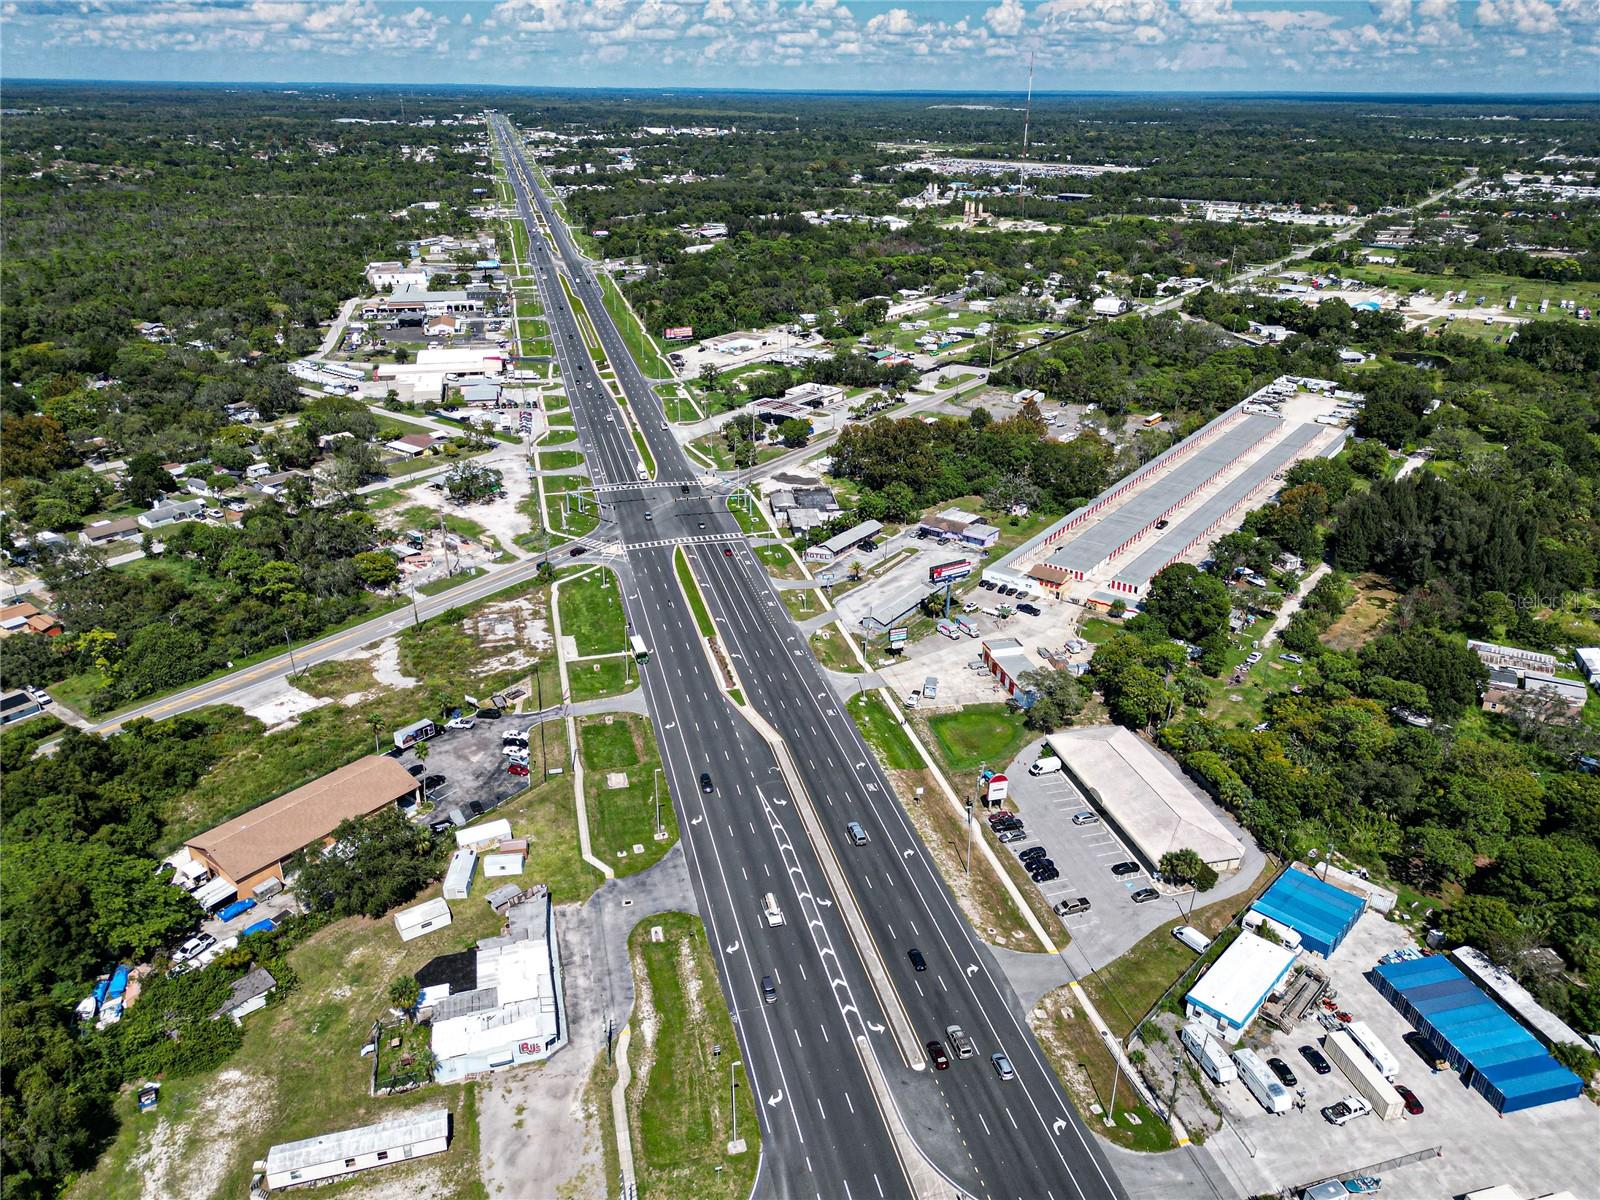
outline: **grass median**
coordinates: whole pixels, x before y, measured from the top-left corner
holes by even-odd
[[[701,635],[706,638],[713,638],[716,634],[716,630],[697,582],[683,550],[679,547],[674,554],[675,566],[680,583],[686,595]]]

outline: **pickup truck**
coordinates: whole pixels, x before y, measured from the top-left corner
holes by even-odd
[[[1349,1094],[1339,1101],[1321,1109],[1321,1113],[1326,1120],[1337,1126],[1341,1126],[1358,1117],[1372,1111],[1370,1103],[1363,1097],[1357,1094]]]
[[[961,1026],[953,1024],[946,1027],[945,1031],[947,1040],[959,1059],[972,1058],[976,1052],[975,1045],[971,1037],[965,1033]]]

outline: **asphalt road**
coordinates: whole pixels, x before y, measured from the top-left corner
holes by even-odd
[[[849,1040],[861,1036],[887,1076],[899,1112],[936,1168],[975,1197],[1121,1197],[1125,1194],[1100,1149],[1065,1097],[986,947],[975,937],[846,712],[842,709],[720,496],[707,489],[666,428],[662,410],[603,307],[599,285],[530,173],[508,125],[496,116],[493,127],[508,161],[580,441],[598,491],[624,545],[623,590],[631,626],[653,649],[642,675],[695,885],[759,1102],[765,1141],[758,1194],[854,1198],[901,1194],[907,1189]],[[899,995],[923,1041],[959,1022],[978,1042],[978,1055],[941,1072],[905,1067],[769,749],[725,699],[679,591],[672,555],[678,545],[690,556],[719,633],[751,702],[784,738]],[[557,275],[565,275],[587,311],[627,401],[625,414],[600,379]],[[626,413],[632,413],[656,463],[655,480],[643,484]],[[761,916],[762,896],[775,893],[787,923],[770,929]],[[869,830],[866,846],[848,845],[843,824],[853,818]],[[1017,1077],[1002,1081],[988,1060],[996,1050],[1008,1055]],[[553,259],[531,216],[537,207],[560,252]],[[778,981],[777,999],[763,1004],[760,981],[766,974]],[[914,972],[907,955],[914,946],[927,958],[927,971]],[[702,770],[713,778],[710,795],[698,786]]]

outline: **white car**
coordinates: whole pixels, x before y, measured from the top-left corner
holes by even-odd
[[[1257,651],[1253,651],[1247,657],[1245,661],[1247,666],[1252,666],[1259,662],[1263,656],[1261,652]]]
[[[452,729],[465,730],[469,730],[475,727],[476,722],[474,718],[468,717],[457,717],[446,722],[446,727]]]
[[[1300,655],[1291,652],[1278,655],[1281,661],[1293,664],[1301,664],[1304,660]]]

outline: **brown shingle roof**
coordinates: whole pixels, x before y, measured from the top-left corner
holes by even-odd
[[[267,868],[307,846],[328,837],[343,820],[370,815],[418,789],[418,782],[394,758],[370,755],[188,840],[186,845],[204,854],[230,879],[236,882]]]
[[[1048,563],[1040,563],[1034,565],[1028,572],[1029,577],[1048,583],[1059,584],[1064,582],[1070,577],[1070,573],[1064,569]]]

